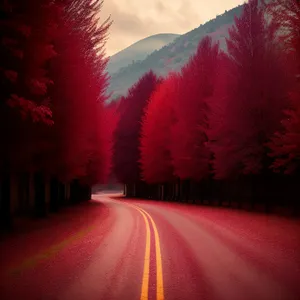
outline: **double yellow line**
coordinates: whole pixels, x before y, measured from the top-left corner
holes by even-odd
[[[149,279],[150,271],[150,248],[151,242],[150,225],[149,220],[150,220],[154,233],[155,244],[156,258],[156,300],[164,300],[163,276],[162,267],[162,261],[160,243],[158,231],[155,223],[153,219],[146,211],[139,207],[135,205],[127,203],[130,206],[134,208],[141,213],[145,222],[146,228],[146,240],[145,253],[143,273],[142,286],[140,300],[148,300]]]

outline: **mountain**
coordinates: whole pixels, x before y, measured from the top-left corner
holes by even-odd
[[[143,60],[150,54],[154,51],[159,49],[168,44],[174,41],[179,35],[175,34],[165,33],[167,34],[159,34],[148,37],[139,41],[110,57],[110,60],[107,67],[107,71],[111,74],[115,73],[121,69],[121,68],[126,67],[131,64],[135,61]]]
[[[137,81],[139,77],[149,70],[152,69],[156,74],[164,76],[171,70],[178,71],[188,61],[189,57],[195,53],[199,42],[204,36],[209,35],[215,40],[219,40],[221,49],[226,50],[226,44],[225,39],[228,35],[228,28],[233,24],[235,16],[240,16],[244,5],[240,5],[228,11],[225,11],[224,14],[220,15],[195,29],[185,34],[178,37],[171,43],[162,47],[160,50],[155,50],[143,60],[133,62],[128,66],[121,69],[116,73],[111,76],[109,92],[112,92],[111,100],[125,94],[130,86]]]

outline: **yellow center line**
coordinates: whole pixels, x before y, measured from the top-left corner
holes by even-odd
[[[145,252],[144,265],[143,274],[142,287],[140,300],[147,300],[148,298],[149,279],[150,269],[150,227],[149,222],[146,216],[143,212],[139,210],[143,217],[146,225],[146,241]]]
[[[157,227],[151,215],[141,208],[138,208],[147,215],[151,222],[154,230],[155,241],[156,255],[156,267],[157,279],[156,288],[157,288],[156,292],[157,300],[164,300],[164,296],[163,279],[162,260],[160,242],[159,236],[158,232]]]
[[[86,228],[79,231],[74,235],[67,239],[57,244],[55,244],[44,251],[35,255],[32,256],[27,259],[26,259],[20,264],[16,267],[11,268],[7,271],[11,275],[16,275],[28,269],[33,268],[40,262],[50,258],[54,256],[56,254],[61,250],[76,240],[80,239],[83,237],[92,230],[95,226],[96,225],[91,225]]]
[[[145,221],[146,227],[146,243],[145,256],[144,265],[143,280],[142,285],[141,300],[148,300],[148,293],[149,277],[150,255],[150,228],[149,223],[147,217],[149,218],[153,228],[154,232],[155,243],[156,257],[156,300],[164,300],[163,276],[162,264],[162,260],[159,235],[156,224],[150,214],[141,208],[135,205],[127,203],[128,205],[133,207],[141,213]]]

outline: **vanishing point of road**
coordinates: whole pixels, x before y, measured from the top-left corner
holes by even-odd
[[[153,300],[300,300],[300,221],[273,216],[227,209],[157,201],[125,199],[112,194],[101,193],[93,196],[93,201],[65,209],[60,213],[43,220],[21,223],[22,229],[0,239],[0,300],[34,299],[47,300]]]

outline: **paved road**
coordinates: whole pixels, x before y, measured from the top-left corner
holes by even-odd
[[[0,243],[0,266],[0,300],[17,299],[106,300],[112,299],[129,300],[141,299],[178,300],[300,300],[300,225],[298,221],[231,210],[152,201],[125,200],[105,194],[97,194],[93,201],[67,210],[46,220],[25,225],[24,230],[3,239]]]

